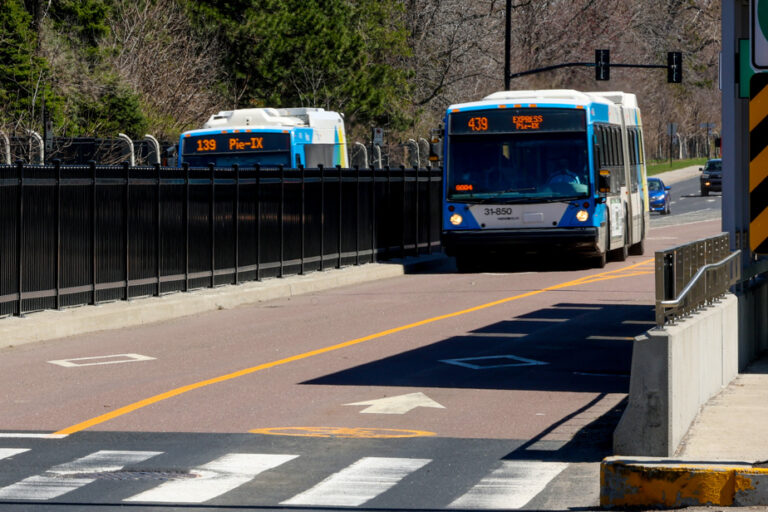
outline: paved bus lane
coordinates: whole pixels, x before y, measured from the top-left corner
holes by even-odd
[[[605,269],[554,269],[521,272],[498,270],[480,274],[455,274],[450,263],[423,273],[236,308],[145,326],[35,343],[4,350],[0,365],[5,390],[0,429],[4,432],[73,432],[65,439],[0,438],[0,448],[41,450],[48,455],[13,474],[1,473],[0,487],[14,485],[18,476],[35,475],[101,451],[160,452],[138,466],[190,471],[195,475],[238,473],[246,481],[209,499],[214,503],[297,506],[349,506],[479,508],[553,506],[574,490],[583,492],[579,504],[597,497],[596,464],[610,447],[610,438],[627,392],[632,338],[653,324],[653,251],[719,232],[719,220],[652,229],[643,255],[608,264]],[[126,488],[97,495],[117,502],[180,500],[182,483],[143,495],[155,486],[139,478]],[[366,474],[380,474],[383,468],[394,477],[392,486],[359,491],[358,502],[335,503],[342,482],[365,481]],[[549,485],[550,493],[528,495],[520,490],[536,479]],[[84,502],[94,500],[89,484],[70,495]],[[23,461],[27,453],[16,453],[0,464]],[[231,455],[265,453],[280,458],[235,457]],[[18,488],[11,488],[3,499],[19,499]],[[499,480],[518,484],[496,488]]]

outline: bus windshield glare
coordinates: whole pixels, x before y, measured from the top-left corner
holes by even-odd
[[[451,136],[448,148],[447,183],[446,199],[454,201],[473,202],[527,202],[579,198],[588,196],[590,186],[586,131],[572,132],[532,132],[473,134]]]

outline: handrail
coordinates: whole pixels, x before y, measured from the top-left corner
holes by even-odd
[[[665,300],[660,302],[661,305],[671,307],[678,306],[687,295],[703,274],[709,269],[722,266],[730,260],[734,259],[741,254],[741,250],[737,250],[719,262],[708,264],[701,267],[677,298],[672,300]]]
[[[737,250],[717,262],[702,265],[684,288],[674,299],[662,300],[657,300],[656,314],[658,327],[662,327],[667,320],[672,320],[695,311],[707,304],[712,302],[727,292],[728,288],[739,282],[741,275],[741,265],[737,262],[742,250]],[[738,263],[728,272],[728,276],[716,276],[713,283],[704,282],[705,290],[701,297],[692,299],[695,303],[687,305],[686,300],[693,289],[700,283],[700,279],[709,272],[723,267],[734,262]],[[667,314],[670,309],[672,314]]]
[[[731,286],[739,281],[742,268],[730,249],[730,238],[728,232],[719,234],[655,252],[655,262],[656,300],[655,305],[657,326],[663,328],[664,324],[693,313],[723,296]]]

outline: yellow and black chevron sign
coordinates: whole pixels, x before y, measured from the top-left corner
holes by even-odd
[[[753,75],[750,81],[749,126],[749,143],[750,165],[749,171],[750,241],[750,248],[754,253],[763,254],[768,254],[768,73],[758,73]]]

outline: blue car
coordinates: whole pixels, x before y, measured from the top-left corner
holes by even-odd
[[[670,213],[670,204],[671,200],[670,195],[670,187],[665,185],[660,178],[651,177],[647,179],[649,195],[649,207],[650,211],[658,211],[660,214],[665,215]]]

